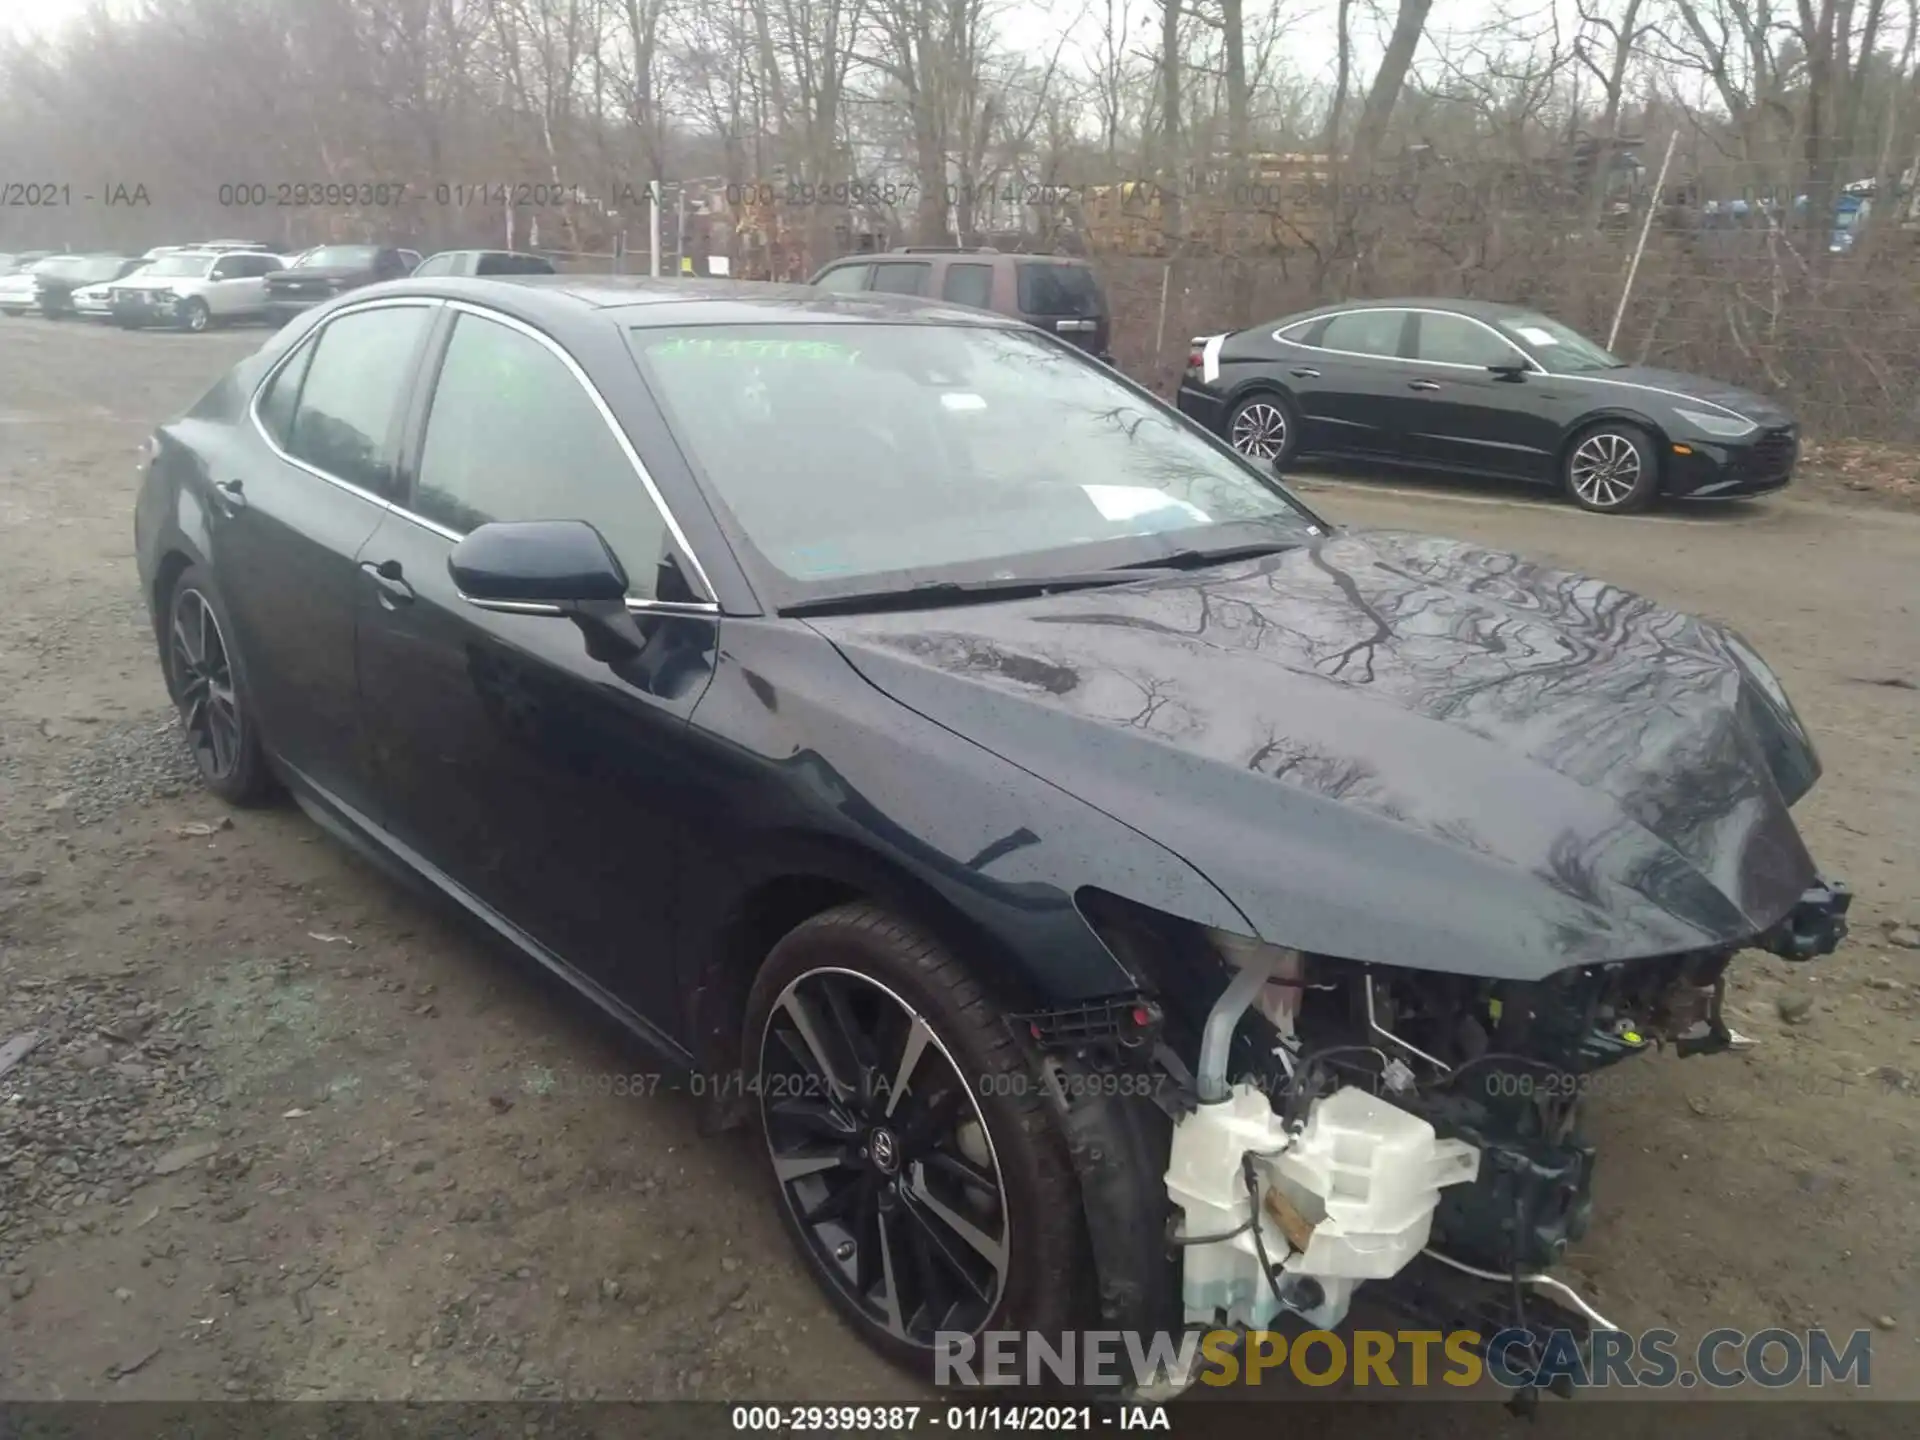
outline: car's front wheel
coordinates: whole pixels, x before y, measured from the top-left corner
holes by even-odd
[[[1057,1335],[1085,1316],[1091,1275],[1077,1180],[1028,1055],[988,995],[957,958],[921,929],[867,904],[848,904],[805,921],[774,947],[751,988],[744,1032],[745,1070],[757,1099],[770,1180],[785,1227],[817,1282],[873,1348],[927,1380],[940,1380],[935,1348],[945,1338],[1013,1328]]]
[[[1659,457],[1651,437],[1637,425],[1607,420],[1586,430],[1570,445],[1563,462],[1563,485],[1572,499],[1583,508],[1600,513],[1627,513],[1644,509],[1653,499],[1659,487]]]
[[[194,762],[208,788],[228,802],[241,805],[258,803],[272,793],[274,782],[265,757],[244,675],[231,644],[232,626],[208,574],[192,566],[181,574],[168,597],[164,638],[166,676]]]
[[[1225,436],[1236,451],[1249,459],[1278,468],[1291,459],[1297,448],[1299,428],[1295,408],[1287,398],[1274,391],[1258,391],[1241,399],[1230,411]]]
[[[204,300],[197,297],[191,297],[183,302],[180,312],[179,324],[186,330],[197,333],[205,331],[211,323],[210,311]]]

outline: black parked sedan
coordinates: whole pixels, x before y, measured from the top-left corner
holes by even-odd
[[[1177,404],[1252,458],[1281,465],[1311,453],[1555,484],[1589,510],[1618,513],[1644,508],[1658,496],[1721,498],[1763,494],[1787,486],[1798,453],[1798,429],[1791,415],[1764,397],[1697,376],[1629,364],[1550,317],[1508,305],[1468,301],[1419,299],[1356,302],[1325,307],[1245,330],[1195,339]]]
[[[1353,1263],[1423,1315],[1511,1313],[1512,1289],[1419,1257],[1423,1245],[1490,1274],[1547,1269],[1586,1223],[1593,1155],[1576,1127],[1580,1075],[1667,1038],[1724,1049],[1723,972],[1741,946],[1824,954],[1844,931],[1845,891],[1822,886],[1788,811],[1820,774],[1812,746],[1773,673],[1737,636],[1596,581],[1441,538],[1339,532],[1226,445],[1067,343],[996,315],[897,297],[751,285],[437,277],[370,286],[299,317],[153,438],[134,537],[167,684],[207,785],[237,804],[284,784],[321,825],[424,882],[625,1024],[719,1123],[751,1122],[764,1142],[766,1182],[801,1257],[843,1314],[881,1351],[927,1375],[979,1330],[1164,1329],[1292,1311],[1337,1324],[1356,1279],[1318,1267],[1356,1223],[1350,1178],[1308,1254],[1266,1223],[1273,1165],[1338,1133],[1338,1164],[1302,1168],[1298,1204],[1378,1157],[1395,1228]],[[1219,1196],[1226,1229],[1192,1228],[1198,1194]],[[1536,1296],[1539,1323],[1580,1323]]]

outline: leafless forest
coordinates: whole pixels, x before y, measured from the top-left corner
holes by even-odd
[[[1085,250],[1100,264],[1116,303],[1119,358],[1135,373],[1164,384],[1184,357],[1186,338],[1346,295],[1449,292],[1535,303],[1605,339],[1642,234],[1647,240],[1614,347],[1628,358],[1713,373],[1788,397],[1816,436],[1843,443],[1920,441],[1920,242],[1911,184],[1920,165],[1919,0],[1069,0],[1044,8],[1001,0],[142,0],[0,51],[0,182],[37,187],[42,203],[0,206],[0,247],[132,248],[218,233],[294,247],[327,239],[537,246],[581,268],[646,267],[648,183],[662,181],[671,267],[727,255],[733,274],[791,279],[845,249],[910,242]]]

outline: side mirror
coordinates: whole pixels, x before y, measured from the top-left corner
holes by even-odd
[[[622,604],[629,585],[625,571],[595,527],[578,520],[486,523],[473,531],[457,544],[447,559],[449,572],[462,597],[481,608],[519,613],[564,614],[572,610]]]
[[[1487,366],[1489,371],[1497,380],[1518,381],[1528,373],[1529,368],[1524,362],[1511,361]]]

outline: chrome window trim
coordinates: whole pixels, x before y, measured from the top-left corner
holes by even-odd
[[[360,486],[324,471],[290,454],[277,443],[262,421],[259,412],[259,405],[265,392],[290,361],[303,350],[318,343],[325,329],[342,316],[380,308],[398,308],[410,306],[431,309],[447,303],[435,297],[383,297],[349,305],[337,310],[279,359],[256,386],[249,403],[248,413],[256,432],[274,455],[289,465],[371,503],[388,512],[397,512],[398,508],[389,500]]]
[[[657,600],[638,597],[627,597],[625,603],[630,613],[656,613],[702,615],[718,615],[721,609],[715,601],[694,601],[690,602]]]
[[[559,605],[547,602],[494,600],[477,598],[466,593],[456,586],[455,593],[459,600],[476,608],[499,613],[555,617],[563,615],[566,611]]]
[[[669,535],[691,565],[700,588],[709,598],[717,592],[647,468],[596,386],[569,353],[553,339],[525,322],[478,304],[460,300],[439,301],[450,309],[503,325],[536,341],[559,359],[587,395],[663,519]],[[465,537],[398,504],[390,504],[391,511],[456,542]]]
[[[556,617],[566,614],[564,606],[548,602],[492,600],[473,597],[456,588],[456,594],[460,600],[477,608],[502,613]],[[657,613],[717,616],[720,608],[716,602],[678,602],[649,600],[628,596],[624,603],[628,612],[634,614]]]
[[[1469,364],[1349,351],[1320,345],[1313,345],[1286,337],[1285,330],[1298,330],[1303,325],[1353,314],[1400,314],[1440,315],[1465,320],[1485,330],[1525,362],[1529,374],[1552,375],[1549,371],[1508,337],[1483,320],[1457,312],[1418,306],[1362,306],[1330,312],[1311,321],[1293,323],[1272,332],[1272,339],[1279,343],[1314,352],[1417,366],[1453,369],[1485,374],[1490,367]]]

